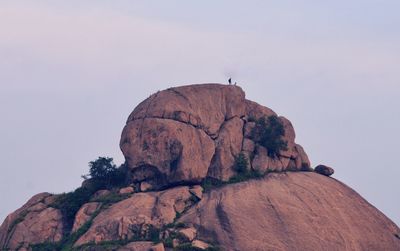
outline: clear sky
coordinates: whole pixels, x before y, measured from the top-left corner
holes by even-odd
[[[399,0],[308,1],[304,0],[258,1],[209,0],[197,1],[174,0],[118,1],[4,1],[0,2],[0,142],[0,220],[19,207],[34,194],[44,191],[55,193],[72,190],[81,184],[80,176],[88,171],[87,163],[99,156],[111,156],[118,165],[124,161],[119,148],[120,133],[129,114],[138,103],[156,91],[177,85],[210,82],[225,82],[229,75],[246,91],[247,97],[269,107],[292,121],[297,133],[297,142],[304,146],[314,166],[321,163],[332,166],[336,170],[335,177],[353,188],[400,226],[399,166],[400,146],[400,4]]]

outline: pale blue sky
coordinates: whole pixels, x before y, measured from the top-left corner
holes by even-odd
[[[400,154],[400,22],[400,1],[222,1],[72,1],[0,1],[0,149],[2,160],[0,167],[0,220],[19,207],[34,194],[42,191],[57,192],[69,191],[79,186],[81,181],[80,175],[88,172],[87,163],[101,155],[113,156],[118,164],[124,162],[118,146],[120,134],[128,115],[137,104],[152,93],[176,85],[207,82],[224,82],[230,75],[242,86],[249,98],[269,107],[292,121],[297,133],[297,141],[304,146],[314,166],[322,162],[335,168],[334,177],[350,186],[399,225],[400,223],[398,185],[400,170],[397,158]]]

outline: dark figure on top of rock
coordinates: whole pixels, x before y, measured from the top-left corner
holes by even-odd
[[[232,83],[231,78],[229,78],[228,81],[229,85],[233,84]]]

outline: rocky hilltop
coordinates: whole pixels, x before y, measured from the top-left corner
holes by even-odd
[[[117,182],[100,183],[94,176],[84,181],[81,187],[71,193],[59,195],[43,193],[34,196],[23,206],[8,216],[0,228],[0,249],[5,250],[271,250],[400,250],[400,229],[389,219],[350,188],[331,177],[334,169],[321,165],[312,170],[306,151],[295,141],[295,132],[290,121],[268,108],[246,99],[243,90],[238,86],[215,84],[202,84],[171,88],[154,94],[137,106],[130,115],[122,132],[120,146],[127,162],[116,170],[120,174]]]

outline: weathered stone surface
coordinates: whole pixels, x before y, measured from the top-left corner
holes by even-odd
[[[195,240],[192,242],[192,246],[197,248],[202,249],[204,250],[208,248],[209,246],[206,242],[199,240]]]
[[[62,238],[63,232],[63,226],[61,214],[59,210],[49,207],[49,204],[53,202],[53,198],[54,196],[48,193],[41,193],[34,196],[23,206],[7,217],[0,228],[0,249],[9,249],[14,250],[18,247],[25,248],[32,244],[48,241],[58,241]]]
[[[101,241],[114,240],[135,237],[135,231],[141,234],[145,234],[147,228],[151,225],[157,228],[173,222],[176,216],[177,212],[183,212],[184,209],[194,204],[190,199],[192,195],[189,190],[189,187],[178,187],[159,192],[136,193],[129,198],[113,205],[96,216],[89,230],[77,241],[76,246],[93,241],[97,243]]]
[[[128,122],[134,120],[146,118],[164,118],[184,122],[203,129],[207,134],[217,136],[220,127],[224,121],[235,116],[242,117],[245,112],[245,105],[244,103],[245,95],[241,88],[236,86],[231,86],[216,84],[204,84],[200,85],[191,85],[172,88],[156,93],[138,105],[129,117]]]
[[[225,187],[204,194],[203,199],[194,207],[189,210],[180,220],[199,229],[198,238],[211,243],[216,243],[228,250],[389,250],[400,250],[400,241],[394,236],[400,229],[379,211],[372,206],[354,191],[342,183],[330,178],[310,172],[290,172],[286,173],[273,173],[260,180],[254,180]]]
[[[197,185],[193,186],[193,187],[189,189],[190,193],[197,197],[198,199],[202,199],[203,192],[203,188],[199,185]]]
[[[153,184],[152,186],[149,182],[144,181],[140,183],[140,191],[144,192],[147,191],[151,190],[153,188]]]
[[[134,188],[130,186],[122,188],[119,190],[120,195],[121,194],[129,194],[134,192]]]
[[[117,251],[150,251],[154,244],[152,242],[148,241],[139,241],[135,242],[131,242],[126,245],[123,247],[118,249]]]
[[[252,168],[262,173],[273,171],[277,171],[275,172],[281,171],[284,169],[284,165],[281,160],[284,158],[272,158],[268,156],[268,152],[267,149],[261,146],[257,145],[255,153],[255,156],[252,162]]]
[[[311,166],[311,164],[308,157],[303,148],[303,147],[297,144],[295,144],[295,160],[297,169],[300,170],[307,167],[310,168]]]
[[[186,240],[191,242],[192,241],[195,239],[197,232],[197,230],[195,228],[191,227],[189,228],[180,229],[178,232],[186,239]]]
[[[215,141],[216,147],[216,151],[210,166],[208,170],[208,176],[221,180],[225,181],[234,175],[234,171],[232,168],[235,161],[235,157],[239,155],[242,147],[243,137],[242,130],[243,132],[243,121],[237,117],[233,117],[233,118],[225,122],[222,126],[218,137]]]
[[[247,138],[245,138],[244,137],[243,142],[242,150],[246,152],[254,152],[255,148],[255,144],[254,141],[251,140]]]
[[[95,202],[91,202],[83,205],[76,214],[72,230],[72,232],[75,232],[77,230],[90,219],[95,212],[101,207],[101,203]]]
[[[288,158],[293,157],[293,153],[295,145],[295,132],[293,127],[290,121],[284,117],[280,115],[279,119],[282,123],[284,127],[285,133],[283,140],[287,142],[287,150],[285,151],[280,151],[279,155]],[[286,167],[286,165],[283,166]]]
[[[326,176],[330,176],[334,173],[334,169],[330,167],[323,165],[317,165],[319,166],[315,167],[315,172],[317,172],[318,173]]]
[[[244,137],[248,138],[252,138],[252,132],[255,126],[256,126],[256,122],[246,122],[244,126]]]
[[[124,129],[121,140],[121,148],[127,160],[128,165],[132,168],[133,176],[137,181],[158,178],[154,185],[182,182],[184,181],[191,182],[199,182],[206,176],[215,148],[213,140],[202,130],[186,124],[172,120],[166,119],[161,119],[147,118],[143,120],[135,120],[128,123]]]
[[[256,149],[256,153],[252,162],[252,168],[262,173],[265,173],[267,170],[268,172],[269,162],[270,158],[268,156],[267,151],[264,147],[260,146],[257,146]]]
[[[246,105],[245,112],[248,119],[257,120],[263,117],[276,116],[277,114],[270,109],[259,104],[253,101],[247,100],[245,100],[245,107]]]
[[[138,242],[133,242],[129,243],[123,247],[118,249],[117,251],[165,251],[163,243],[159,243],[155,245],[154,246],[153,242],[147,241],[136,241]]]

